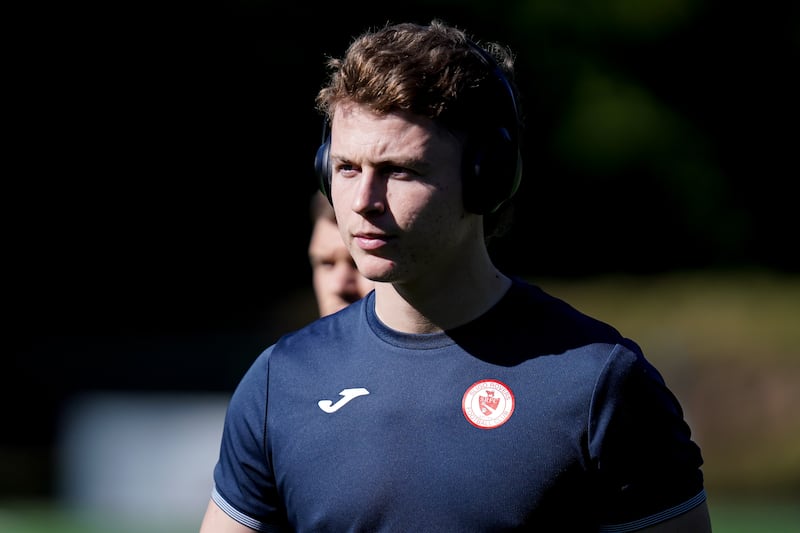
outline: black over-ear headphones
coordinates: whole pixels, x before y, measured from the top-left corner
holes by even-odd
[[[509,100],[507,110],[498,120],[497,126],[479,139],[471,139],[465,151],[463,184],[464,202],[467,211],[479,214],[487,214],[496,211],[515,194],[520,184],[522,173],[522,160],[519,143],[519,110],[512,85],[489,53],[475,43],[469,41],[469,45],[476,53],[483,63],[489,67],[500,84],[504,97]],[[326,119],[323,125],[322,143],[317,150],[314,163],[320,189],[332,203],[331,188],[332,170],[330,166],[330,136],[329,125]]]
[[[320,191],[324,193],[327,197],[329,202],[332,204],[331,190],[332,170],[330,163],[330,134],[328,120],[326,119],[323,124],[322,142],[317,150],[314,163],[315,167],[315,171],[318,178]]]

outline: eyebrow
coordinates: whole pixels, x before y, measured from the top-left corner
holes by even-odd
[[[388,157],[375,162],[370,162],[377,168],[394,166],[412,169],[418,173],[427,173],[432,165],[427,159],[417,158],[396,158]],[[348,158],[330,155],[331,165],[341,164],[350,165],[355,164]]]

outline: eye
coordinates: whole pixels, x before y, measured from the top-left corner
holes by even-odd
[[[311,258],[311,264],[313,268],[323,270],[327,270],[332,269],[335,265],[335,261],[327,259],[317,258]]]
[[[410,168],[397,165],[388,165],[383,168],[383,173],[388,177],[394,179],[406,179],[404,180],[412,179],[418,176],[418,173]]]
[[[336,164],[335,169],[336,173],[345,177],[353,177],[359,170],[353,165],[346,163],[341,163],[337,165]]]

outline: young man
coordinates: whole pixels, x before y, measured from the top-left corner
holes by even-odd
[[[692,440],[679,403],[633,341],[519,278],[510,278],[494,266],[486,249],[483,221],[515,193],[519,179],[519,115],[511,77],[512,58],[501,46],[479,47],[461,31],[435,21],[428,26],[401,24],[365,33],[352,43],[343,59],[329,62],[333,74],[316,101],[330,123],[330,137],[319,149],[317,163],[323,189],[335,207],[339,230],[362,274],[376,282],[374,292],[335,315],[322,318],[278,340],[259,356],[233,395],[227,415],[212,495],[201,532],[294,531],[710,531],[699,449]]]
[[[373,287],[373,282],[360,274],[339,232],[333,208],[323,193],[317,191],[312,198],[310,210],[313,227],[308,249],[308,254],[311,266],[313,289],[320,316],[332,314],[366,295]]]

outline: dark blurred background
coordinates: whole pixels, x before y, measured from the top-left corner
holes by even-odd
[[[800,29],[797,2],[738,3],[690,0],[524,1],[409,1],[364,9],[349,6],[241,0],[208,2],[27,3],[5,8],[9,35],[4,73],[7,170],[4,178],[5,289],[11,365],[4,365],[2,455],[17,467],[4,467],[0,495],[44,497],[54,492],[52,448],[61,404],[80,393],[96,390],[230,392],[251,360],[281,333],[315,314],[308,300],[308,201],[316,186],[312,160],[320,140],[321,122],[312,102],[324,79],[326,55],[340,55],[355,34],[386,22],[446,20],[485,41],[498,40],[514,48],[527,128],[524,150],[525,168],[511,232],[493,248],[494,259],[507,271],[527,277],[575,279],[599,275],[650,276],[679,271],[759,271],[798,274],[796,190]]]

